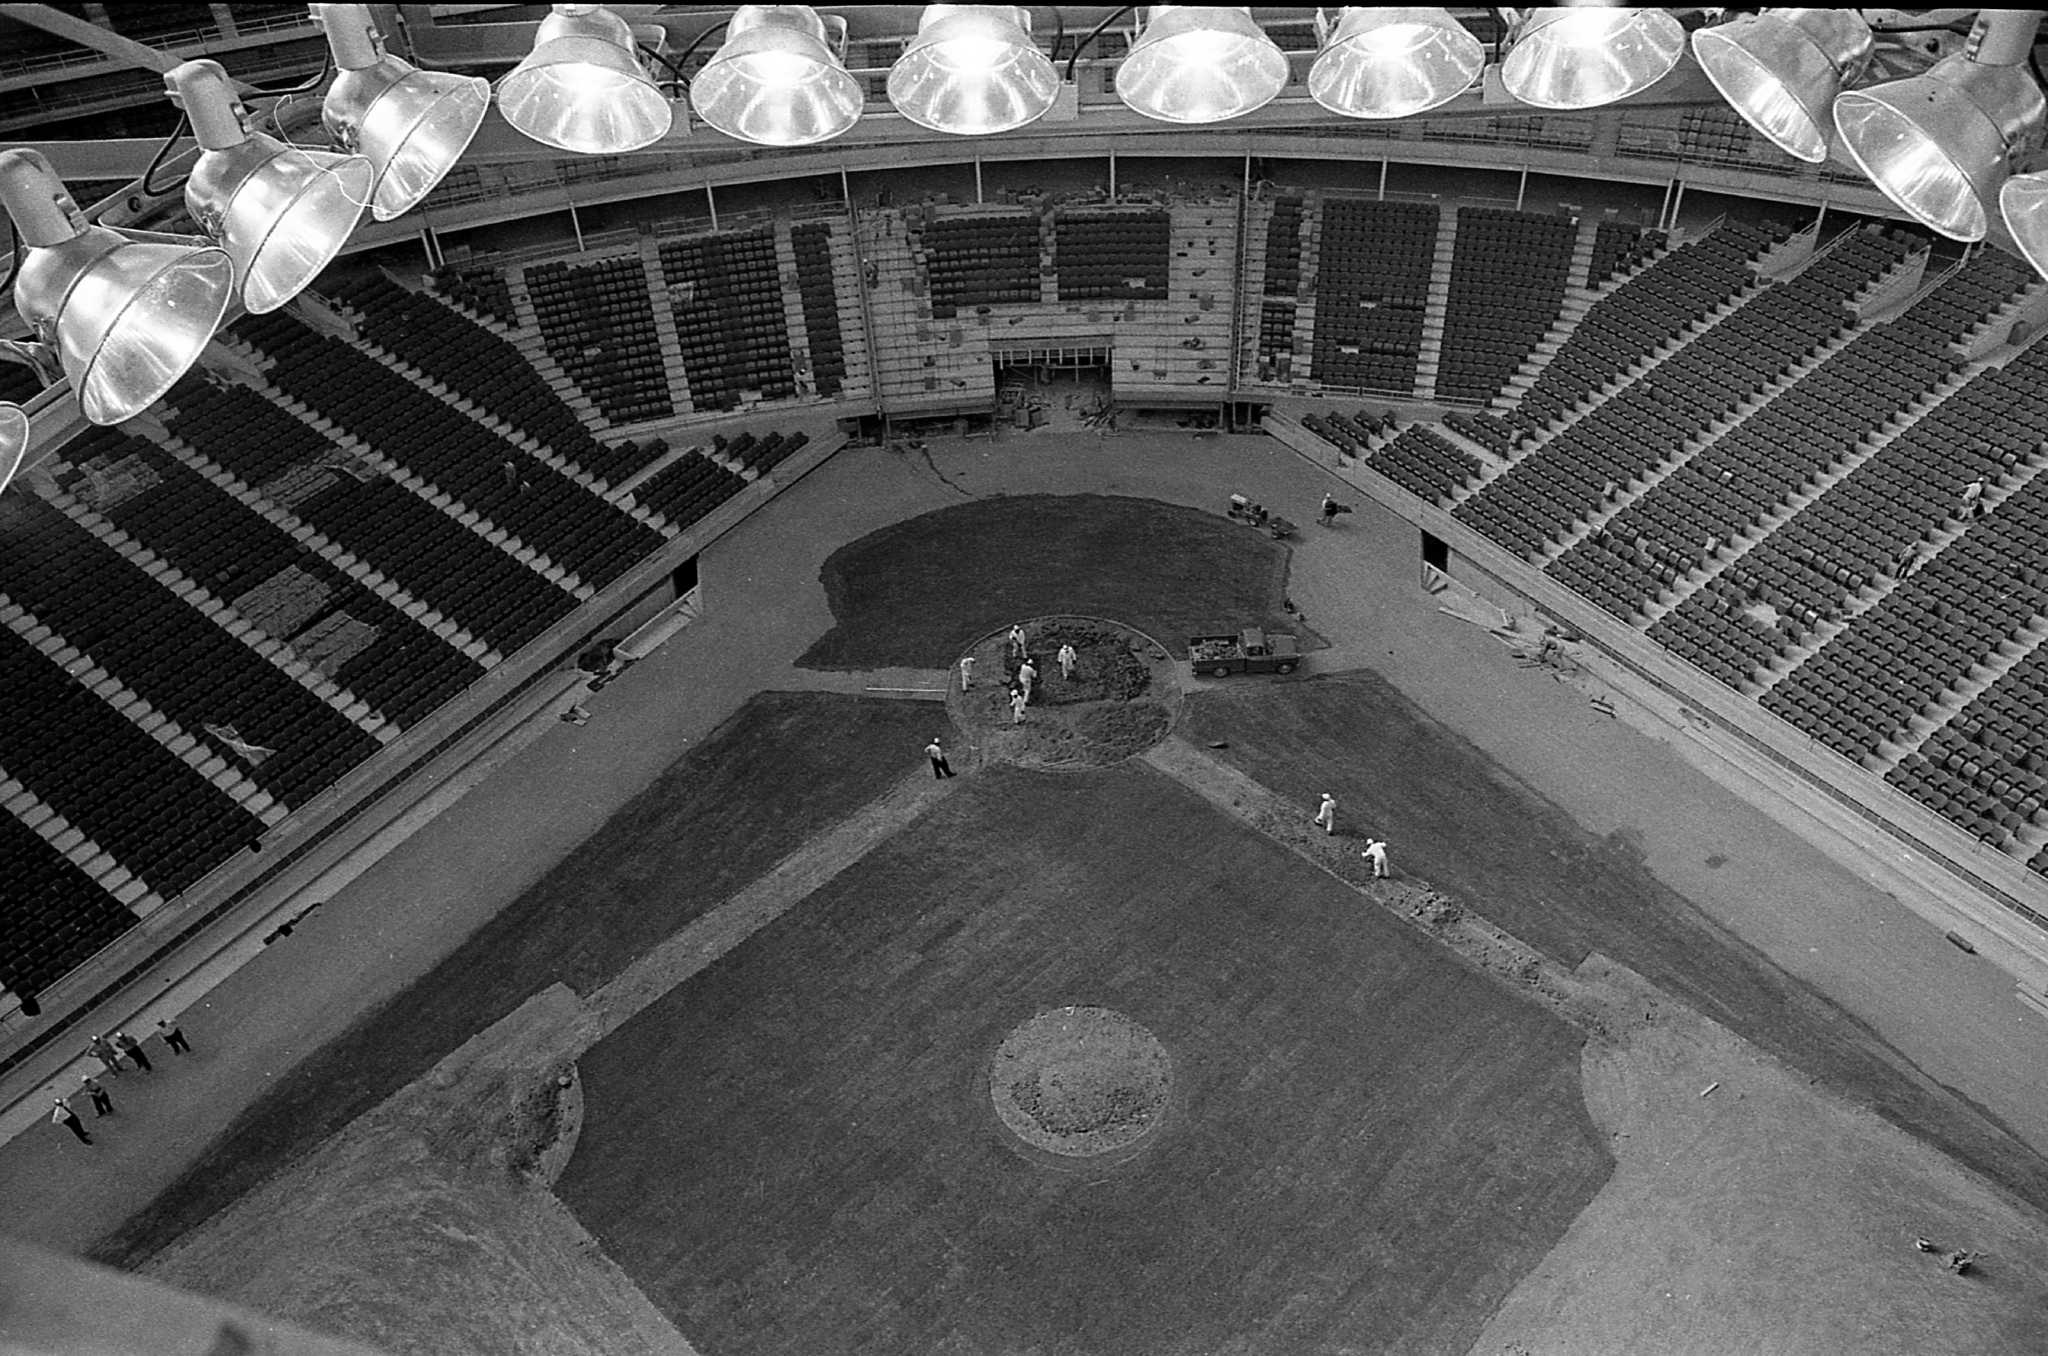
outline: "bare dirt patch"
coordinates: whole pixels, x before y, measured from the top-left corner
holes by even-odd
[[[1010,625],[977,640],[966,652],[974,661],[972,686],[963,691],[955,682],[948,695],[949,713],[987,758],[1039,769],[1066,770],[1109,766],[1144,751],[1169,734],[1183,699],[1176,664],[1161,643],[1119,622],[1092,617],[1058,616],[1022,620],[1027,645],[1021,655],[1008,639]],[[1022,690],[1018,672],[1027,658],[1036,674],[1022,720],[1017,719],[1012,696]],[[1072,646],[1076,657],[1070,677],[1057,661],[1061,649]]]

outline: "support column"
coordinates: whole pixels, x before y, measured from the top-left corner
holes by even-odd
[[[1390,162],[1383,158],[1378,183],[1378,200],[1384,201],[1386,196],[1386,187]]]
[[[977,205],[985,203],[981,157],[976,154],[973,163]]]
[[[1521,211],[1524,205],[1529,172],[1526,165],[1521,168],[1515,210]]]
[[[707,180],[705,191],[711,227],[715,233],[718,229],[718,219],[715,198],[715,194],[712,184]]]

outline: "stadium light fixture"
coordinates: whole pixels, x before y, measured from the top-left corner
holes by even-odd
[[[1032,41],[1029,12],[1016,6],[932,4],[922,9],[916,34],[887,76],[887,93],[892,104],[906,119],[931,130],[961,135],[984,135],[1011,130],[1037,120],[1053,107],[1061,83],[1048,56]]]
[[[0,402],[0,491],[4,491],[25,459],[29,444],[30,422],[27,412],[19,405],[9,402]]]
[[[210,59],[185,62],[164,75],[167,88],[186,113],[201,151],[184,189],[187,208],[206,234],[222,246],[233,261],[240,299],[250,313],[275,311],[308,285],[348,240],[370,200],[374,173],[368,159],[359,155],[296,148],[275,137],[251,130],[223,67]]]
[[[2003,220],[2023,258],[2039,273],[2048,278],[2048,171],[2011,176],[2000,189],[2000,207]]]
[[[490,83],[481,77],[424,71],[386,53],[366,4],[314,4],[311,9],[324,28],[338,73],[322,102],[322,120],[328,132],[343,150],[367,157],[375,177],[370,211],[375,220],[386,221],[402,216],[430,192],[452,168],[476,134],[489,107]]]
[[[197,361],[233,297],[235,269],[227,252],[202,239],[117,230],[87,221],[44,156],[24,149],[0,153],[0,199],[19,233],[21,245],[13,293],[16,310],[54,355],[86,419],[97,424],[121,423],[155,402]]]
[[[501,114],[518,132],[544,145],[580,154],[615,154],[641,149],[666,136],[673,126],[674,107],[642,67],[632,27],[600,4],[557,4],[539,24],[531,53],[499,81],[495,92]]]
[[[1115,75],[1115,92],[1128,107],[1149,118],[1179,124],[1208,124],[1240,116],[1269,104],[1284,88],[1290,75],[1287,57],[1251,17],[1249,7],[1158,5],[1146,7],[1146,22]]]
[[[1921,224],[1961,242],[1984,240],[2015,160],[2041,144],[2048,101],[2025,65],[2041,16],[2038,11],[1982,11],[1964,51],[1941,59],[1923,74],[1841,94],[1834,103],[1835,122],[1844,150],[1884,195]]]
[[[1532,106],[1560,110],[1579,110],[1607,105],[1649,88],[1675,68],[1685,49],[1685,34],[1679,18],[1667,11],[1590,4],[1565,7],[1534,8],[1523,11],[1511,30],[1510,46],[1501,68],[1502,84],[1515,99]]]
[[[1696,30],[1690,41],[1701,68],[1732,109],[1778,147],[1799,160],[1818,164],[1827,160],[1835,134],[1833,110],[1836,97],[1868,69],[1876,46],[1869,24],[1854,10],[1787,8],[1738,17],[1718,26]]]
[[[818,144],[842,135],[858,122],[864,103],[864,90],[843,64],[847,22],[841,16],[822,16],[808,6],[743,5],[727,21],[725,42],[690,83],[690,104],[707,125],[733,138],[760,145],[791,146]]]
[[[1322,48],[1308,71],[1308,91],[1319,105],[1342,116],[1377,119],[1399,118],[1435,109],[1471,87],[1485,65],[1484,46],[1444,8],[1342,7],[1333,23],[1323,9],[1317,12],[1317,33]]]

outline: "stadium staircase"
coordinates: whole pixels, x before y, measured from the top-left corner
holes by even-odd
[[[596,407],[547,351],[540,324],[521,267],[514,265],[503,270],[517,322],[508,336],[523,357],[540,374],[547,385],[588,425],[602,424],[603,420]]]
[[[1449,309],[1453,267],[1455,262],[1459,212],[1456,208],[1440,211],[1419,350],[1417,355],[1413,393],[1416,399],[1431,401],[1436,399],[1436,379],[1440,367],[1446,315]]]
[[[677,412],[693,409],[687,375],[683,361],[681,340],[675,324],[673,308],[665,303],[664,288],[657,283],[661,276],[658,239],[651,230],[643,228],[636,233],[635,252],[639,257],[652,307],[655,329],[672,407]]]

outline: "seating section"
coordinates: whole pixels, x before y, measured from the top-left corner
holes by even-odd
[[[1170,214],[1164,209],[1110,211],[1062,211],[1053,218],[1054,258],[1060,300],[1162,300],[1167,298],[1172,227]]]
[[[212,6],[204,4],[142,3],[123,0],[120,4],[107,6],[107,21],[116,34],[143,42],[182,35],[203,35],[210,39],[219,34]]]
[[[1947,601],[1920,596],[1919,562],[1932,552],[1932,538],[1953,522],[1964,484],[1978,476],[1994,479],[2018,464],[2048,433],[2048,354],[2030,348],[2002,369],[1987,369],[1914,422],[1657,624],[1649,633],[1733,687],[1761,682],[1766,669],[1822,621],[1844,617],[1858,593],[1904,575],[1897,599],[1857,620],[1845,637],[1869,624],[1925,634],[1914,644],[1938,644],[1960,625]],[[1832,644],[1775,687],[1766,703],[1784,706],[1783,715],[1844,751],[1876,748],[1860,729],[1878,724],[1843,707],[1801,712],[1831,688],[1861,694],[1876,706],[1868,684],[1853,678],[1857,641],[1824,659]],[[1967,330],[1973,322],[1970,311],[1944,321],[1946,333]],[[1940,317],[1947,304],[1946,287],[1921,306]],[[1988,313],[1999,305],[1996,295],[1974,302]],[[1946,579],[1945,569],[1924,575],[1929,582]],[[1838,719],[1848,728],[1824,735]]]
[[[215,387],[190,376],[170,393],[170,429],[195,449],[368,564],[502,654],[514,653],[574,609],[577,599],[404,488],[353,463],[318,432],[247,387]]]
[[[798,223],[791,228],[791,243],[797,266],[797,280],[813,378],[818,394],[831,398],[840,395],[847,372],[831,249],[832,224],[826,220]]]
[[[1707,565],[1711,552],[1749,534],[1877,435],[1878,430],[1957,371],[1962,361],[1946,348],[1957,336],[1957,327],[1928,318],[1953,315],[1945,294],[1965,278],[1959,275],[1931,292],[1905,315],[1865,332],[1725,436],[1708,446],[1558,561],[1550,573],[1581,589],[1591,587],[1631,615],[1686,573]],[[1666,641],[1675,652],[1692,659],[1693,639],[1681,631]],[[1808,624],[1796,617],[1779,624],[1788,642],[1796,642]]]
[[[1632,270],[1664,244],[1665,233],[1610,218],[1597,223],[1587,284],[1598,287],[1619,273]]]
[[[1872,230],[1857,230],[1790,281],[1766,291],[1607,402],[1522,459],[1452,512],[1505,546],[1533,559],[1543,554],[1620,491],[1674,457],[1713,422],[1730,415],[1853,323],[1849,300],[1909,253],[1908,239]]]
[[[447,265],[429,275],[439,293],[472,310],[489,316],[509,327],[518,326],[516,306],[509,282],[497,268],[489,266]]]
[[[1447,414],[1444,420],[1445,425],[1503,459],[1512,459],[1518,449],[1535,441],[1535,433],[1488,411],[1454,411]]]
[[[17,995],[32,996],[45,990],[133,926],[137,917],[27,825],[11,814],[0,814],[0,876],[9,884],[0,894],[0,933],[10,940],[0,951],[0,986]],[[18,640],[9,633],[0,637],[0,670],[10,674],[36,656],[19,654]],[[118,755],[114,748],[80,748],[72,756],[82,763]]]
[[[527,267],[525,281],[546,350],[611,423],[620,424],[668,418],[674,413],[644,266],[638,254],[579,266],[555,261]]]
[[[657,472],[634,491],[635,499],[661,513],[671,521],[685,528],[698,521],[746,487],[747,479],[696,450],[691,450]]]
[[[1304,213],[1304,200],[1299,196],[1287,196],[1274,200],[1266,238],[1264,272],[1264,294],[1270,297],[1295,298],[1299,293],[1302,271],[1301,226]]]
[[[59,479],[65,489],[88,503],[103,499],[98,512],[190,579],[233,607],[260,633],[292,646],[298,657],[402,728],[412,725],[481,676],[482,667],[321,559],[285,532],[246,508],[154,444],[107,429],[96,429],[66,449],[71,465]],[[118,479],[113,493],[103,493],[110,470]],[[136,482],[155,481],[136,492]]]
[[[788,399],[797,393],[773,232],[763,228],[749,231],[694,236],[669,241],[660,246],[659,257],[680,342],[691,402],[696,411],[731,410],[748,401]]]
[[[1311,414],[1302,417],[1301,422],[1303,426],[1337,448],[1343,456],[1357,458],[1368,457],[1381,436],[1391,436],[1398,431],[1398,419],[1392,411],[1377,415],[1361,409],[1355,416]]]
[[[808,444],[808,436],[801,432],[790,435],[772,432],[764,438],[747,431],[732,440],[721,434],[713,437],[713,448],[729,460],[738,461],[744,469],[758,476],[766,473]]]
[[[1405,430],[1384,447],[1370,456],[1369,467],[1411,492],[1438,505],[1449,506],[1455,488],[1477,478],[1482,469],[1477,459],[1427,426],[1416,424]]]
[[[1577,237],[1576,219],[1491,208],[1467,207],[1457,210],[1457,233],[1435,391],[1438,399],[1481,402],[1491,399],[1518,369],[1559,316]]]
[[[2048,721],[2048,650],[2038,649],[2023,658],[1886,775],[1886,779],[1987,843],[2008,850],[2028,828],[2048,828]],[[2048,875],[2048,847],[2028,864]]]
[[[34,496],[9,496],[14,508],[7,532],[0,533],[0,574],[7,596],[127,685],[135,693],[287,806],[298,807],[375,752],[379,746],[374,738],[78,523]],[[275,752],[253,764],[206,726],[232,727],[243,742]],[[103,781],[109,765],[103,763],[95,768]],[[98,829],[82,823],[78,827],[97,837]],[[40,794],[40,783],[23,776]]]
[[[962,310],[1012,303],[1038,304],[1041,299],[1040,220],[1025,212],[977,213],[929,217],[923,224],[922,241],[934,319],[952,319]],[[913,240],[918,235],[917,217],[911,214]]]
[[[630,442],[615,448],[597,441],[514,345],[429,296],[404,289],[381,275],[366,274],[325,284],[325,291],[356,314],[364,338],[384,348],[599,479],[614,485],[650,463],[651,458]]]
[[[1772,241],[1771,234],[1739,222],[1726,222],[1705,237],[1667,254],[1592,306],[1508,417],[1531,429],[1549,426],[1726,302],[1754,280],[1754,261]]]
[[[1327,197],[1323,200],[1316,266],[1315,311],[1310,375],[1325,387],[1382,390],[1406,396],[1413,391],[1439,223],[1438,209],[1432,205]]]
[[[377,451],[596,588],[609,583],[661,545],[662,537],[509,441],[443,403],[407,379],[345,343],[274,315],[241,320],[234,328],[279,361],[269,376],[280,388],[335,420]]]

